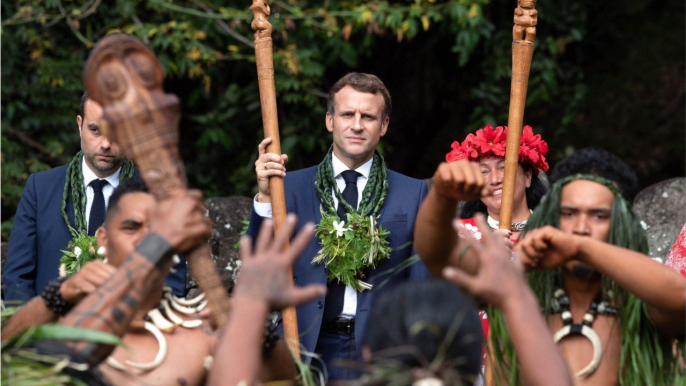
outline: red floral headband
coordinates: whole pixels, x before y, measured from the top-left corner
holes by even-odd
[[[477,130],[475,134],[469,134],[461,144],[455,140],[451,145],[452,150],[446,154],[446,161],[451,162],[466,159],[472,161],[476,161],[484,157],[494,156],[497,157],[505,157],[507,126],[499,126],[494,129],[491,125],[487,125],[482,129]],[[548,144],[542,139],[540,134],[534,135],[531,127],[527,125],[523,129],[520,141],[519,156],[519,163],[528,165],[532,167],[536,176],[540,170],[548,172],[549,166],[545,158],[548,151]]]

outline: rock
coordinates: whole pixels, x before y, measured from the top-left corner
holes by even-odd
[[[213,235],[209,241],[211,250],[211,256],[216,265],[224,286],[230,291],[235,281],[236,266],[240,264],[238,250],[235,246],[239,241],[241,232],[244,226],[244,222],[249,220],[252,207],[252,199],[240,196],[232,196],[230,197],[218,197],[210,198],[205,201],[209,216],[214,225]],[[189,290],[187,297],[191,298],[198,294],[197,284],[188,269],[187,289]],[[226,270],[227,264],[232,270]]]
[[[686,178],[681,177],[666,180],[650,186],[641,191],[636,197],[634,204],[634,209],[640,216],[645,226],[649,244],[651,257],[658,258],[664,263],[681,229],[686,221],[686,198],[685,194],[686,186]]]

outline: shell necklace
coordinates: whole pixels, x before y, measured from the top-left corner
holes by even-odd
[[[153,361],[146,363],[140,363],[127,360],[124,362],[130,366],[145,371],[150,371],[160,366],[167,357],[168,347],[166,340],[162,332],[169,333],[173,333],[177,326],[189,329],[200,327],[203,323],[202,320],[186,320],[177,315],[176,312],[186,315],[196,314],[206,308],[207,304],[204,292],[192,299],[185,299],[179,298],[172,294],[171,288],[165,286],[163,290],[164,294],[163,298],[158,306],[150,310],[144,318],[142,325],[140,321],[131,323],[133,327],[143,328],[155,337],[159,346],[158,351]],[[111,356],[109,356],[104,363],[117,370],[127,372],[126,367]]]
[[[555,299],[551,302],[551,306],[554,313],[560,313],[564,326],[553,335],[554,342],[557,343],[565,337],[570,336],[581,335],[585,337],[592,343],[593,349],[593,356],[591,362],[584,368],[575,374],[578,378],[592,374],[599,366],[603,351],[602,343],[596,332],[593,330],[592,325],[597,314],[617,316],[617,309],[609,305],[609,302],[603,301],[600,294],[592,301],[588,310],[585,314],[581,324],[574,324],[571,313],[569,309],[570,302],[566,294],[562,288],[558,288],[554,293]]]
[[[514,232],[520,232],[523,230],[527,223],[528,219],[521,221],[512,223],[511,226],[510,230]],[[499,221],[495,220],[491,216],[487,215],[487,222],[490,228],[491,228],[495,230],[499,229]],[[532,212],[534,211],[530,210],[530,214],[534,213]]]

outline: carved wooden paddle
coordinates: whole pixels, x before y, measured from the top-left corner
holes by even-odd
[[[120,145],[126,156],[133,160],[154,197],[160,201],[176,190],[187,188],[185,169],[178,150],[178,126],[180,117],[179,100],[174,94],[165,94],[162,87],[164,74],[152,51],[136,38],[123,34],[112,34],[100,40],[90,54],[83,72],[83,81],[90,98],[103,107],[102,130],[106,136]],[[188,254],[189,266],[201,289],[206,295],[213,323],[220,329],[225,326],[229,305],[227,292],[222,284],[207,243],[203,243]]]

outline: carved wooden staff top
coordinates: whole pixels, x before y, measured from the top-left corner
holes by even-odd
[[[271,35],[273,27],[269,22],[270,9],[267,0],[254,0],[250,8],[254,16],[251,26],[254,30],[256,63],[265,138],[269,137],[273,140],[266,148],[266,152],[281,155],[274,75],[272,40]],[[275,233],[286,221],[287,213],[286,209],[284,183],[282,177],[272,176],[269,180],[270,193]],[[282,311],[282,316],[285,339],[295,358],[299,358],[299,340],[296,310],[291,307]],[[289,276],[292,284],[292,272]]]
[[[508,123],[508,132],[506,141],[505,170],[499,225],[501,229],[510,229],[512,220],[512,214],[514,202],[514,191],[519,154],[519,146],[522,129],[529,75],[534,47],[534,41],[536,36],[537,12],[534,8],[536,0],[518,0],[518,6],[514,12],[514,19],[512,51],[512,71],[511,90]]]
[[[163,199],[175,190],[186,189],[187,183],[184,166],[179,154],[178,146],[179,100],[174,94],[165,94],[162,88],[164,76],[161,68],[154,55],[142,42],[131,36],[123,34],[112,34],[100,40],[90,54],[83,73],[84,84],[90,98],[103,107],[102,130],[106,136],[120,145],[125,154],[134,161],[155,199]],[[209,254],[209,246],[205,242],[189,254],[188,263],[201,289],[205,292],[215,325],[222,329],[226,321],[228,309],[228,296]]]

